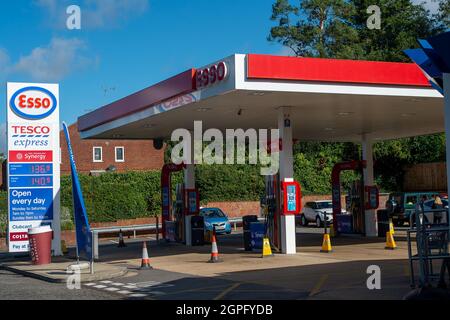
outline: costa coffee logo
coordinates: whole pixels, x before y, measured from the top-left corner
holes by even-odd
[[[196,85],[197,89],[205,88],[205,87],[216,84],[222,81],[227,78],[228,74],[228,68],[225,62],[221,62],[219,63],[203,69],[197,70],[196,75]]]
[[[26,87],[17,91],[11,98],[10,102],[10,106],[14,113],[20,117],[27,119],[34,120],[38,120],[46,118],[52,114],[57,107],[57,101],[55,96],[48,90],[44,88],[38,87]]]

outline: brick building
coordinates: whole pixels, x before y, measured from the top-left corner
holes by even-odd
[[[154,149],[152,140],[81,140],[76,123],[69,126],[69,132],[78,172],[87,174],[104,172],[110,167],[114,166],[117,172],[136,171],[161,170],[164,163],[164,151]],[[70,165],[65,136],[63,130],[60,133],[61,153],[61,174],[65,175],[70,174]]]

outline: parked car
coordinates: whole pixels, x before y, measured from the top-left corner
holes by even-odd
[[[212,231],[214,226],[217,234],[231,234],[232,229],[231,224],[227,216],[221,209],[217,208],[200,208],[200,216],[204,216],[204,223],[206,231]]]
[[[448,199],[441,199],[443,204],[443,206],[442,210],[437,209],[432,207],[434,206],[435,200],[433,199],[424,202],[425,222],[428,223],[448,223]],[[412,215],[413,225],[415,225],[415,214],[413,211]],[[439,221],[441,222],[437,222],[436,215],[439,214],[440,218]]]
[[[425,205],[430,204],[430,209],[436,195],[443,195],[439,192],[397,192],[389,194],[389,198],[386,203],[386,208],[388,212],[389,216],[393,221],[396,226],[402,226],[405,222],[409,223],[411,216],[415,211],[415,207],[416,203],[426,197]]]
[[[311,222],[314,222],[317,227],[322,227],[326,218],[327,224],[333,224],[333,206],[332,201],[328,200],[319,201],[309,202],[304,205],[302,212],[300,216],[300,221],[301,225],[306,226]]]

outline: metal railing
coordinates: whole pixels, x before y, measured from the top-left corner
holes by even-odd
[[[98,228],[92,228],[91,230],[93,237],[93,253],[95,259],[99,259],[99,234],[106,234],[119,233],[120,231],[125,232],[133,232],[134,239],[136,239],[138,231],[152,231],[161,230],[160,224],[158,228],[156,224],[147,224],[143,225],[119,226],[106,227]],[[234,230],[237,230],[238,225],[242,225],[242,217],[238,218],[233,218],[228,220],[233,226]],[[259,218],[260,221],[265,219],[263,218]]]

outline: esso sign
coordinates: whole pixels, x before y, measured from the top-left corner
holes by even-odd
[[[228,74],[228,68],[225,62],[221,62],[219,63],[203,69],[197,70],[196,75],[196,88],[199,89],[204,88],[208,86],[213,85],[222,81],[227,78]]]
[[[51,130],[49,126],[12,126],[13,133],[22,135],[24,134],[28,135],[32,134],[39,135],[49,135]]]
[[[27,87],[19,90],[12,96],[10,102],[10,106],[14,113],[20,117],[33,120],[38,120],[46,118],[52,114],[57,107],[57,102],[56,98],[49,90],[39,87]]]

